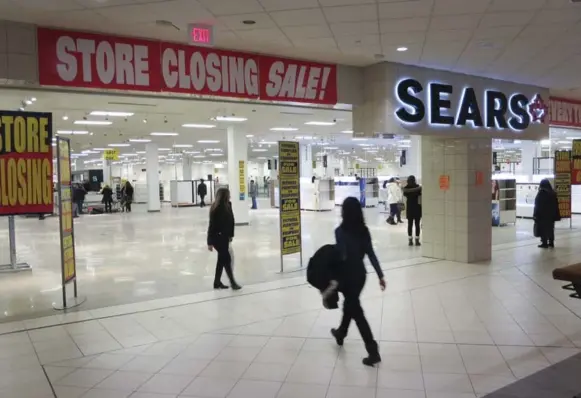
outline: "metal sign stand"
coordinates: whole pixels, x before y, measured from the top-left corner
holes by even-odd
[[[16,246],[15,227],[15,220],[14,216],[8,216],[8,220],[9,224],[8,228],[9,230],[9,240],[10,264],[0,265],[0,273],[12,273],[26,271],[31,271],[32,269],[30,265],[26,263],[18,263],[17,260]]]

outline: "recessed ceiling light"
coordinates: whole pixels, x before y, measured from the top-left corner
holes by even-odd
[[[74,122],[74,124],[79,125],[110,125],[113,123],[110,121],[103,121],[85,120],[78,120]]]
[[[272,131],[297,131],[298,129],[299,128],[285,127],[276,127],[269,129]]]
[[[243,20],[242,23],[246,25],[252,25],[256,24],[256,21],[252,20]]]
[[[311,136],[295,136],[295,139],[300,140],[311,140],[314,138]]]
[[[194,146],[190,144],[174,144],[173,147],[176,148],[191,148]]]
[[[65,121],[69,119],[70,118],[66,115],[65,114],[62,118],[62,120],[66,120]]]
[[[199,140],[196,142],[203,144],[211,144],[220,143],[220,141],[218,140]]]
[[[86,135],[90,133],[87,131],[73,131],[61,130],[57,130],[57,134],[62,135]]]
[[[24,102],[28,105],[31,105],[32,103],[32,101],[31,100],[27,100]]]
[[[100,116],[121,117],[127,117],[132,116],[135,114],[130,112],[125,112],[105,111],[93,111],[89,114],[95,116]]]
[[[36,97],[32,97],[31,100],[33,102],[37,101],[37,98]]]
[[[247,120],[248,119],[243,117],[227,116],[219,116],[214,119],[217,121],[221,121],[238,122],[242,122]]]
[[[398,47],[397,50],[399,52],[404,52],[408,50],[408,48],[404,46],[400,47]]]
[[[178,136],[179,134],[175,132],[153,132],[149,134],[153,136]]]
[[[128,147],[131,145],[127,143],[120,143],[118,144],[110,144],[107,146],[112,147]]]
[[[200,154],[200,151],[186,151],[183,153],[188,154]]]
[[[183,124],[182,127],[187,128],[192,128],[209,129],[217,127],[215,126],[217,125],[205,124]]]
[[[325,126],[331,126],[335,125],[335,122],[329,122],[313,121],[309,121],[311,122],[306,122],[305,125]]]
[[[128,141],[138,143],[148,143],[152,141],[149,139],[131,139]]]

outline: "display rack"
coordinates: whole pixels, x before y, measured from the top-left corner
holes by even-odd
[[[492,193],[493,197],[492,203],[493,205],[493,212],[498,210],[498,221],[493,223],[493,225],[503,225],[516,223],[517,209],[517,188],[516,179],[492,179],[493,189]]]

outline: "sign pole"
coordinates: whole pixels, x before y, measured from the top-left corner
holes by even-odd
[[[16,241],[15,230],[15,220],[14,216],[8,216],[9,243],[10,259],[10,264],[0,265],[0,273],[11,273],[25,271],[31,271],[32,269],[30,265],[26,263],[17,263]]]

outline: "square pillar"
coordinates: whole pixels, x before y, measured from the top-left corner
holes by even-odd
[[[249,225],[249,208],[247,200],[249,195],[248,190],[249,181],[247,181],[248,171],[248,161],[247,157],[248,147],[247,139],[244,131],[236,128],[230,125],[227,129],[228,176],[228,184],[231,196],[232,209],[234,214],[236,225]],[[241,192],[241,183],[244,187],[244,192]],[[239,181],[242,177],[244,181]],[[241,167],[245,168],[242,171]]]
[[[424,136],[422,140],[422,207],[423,213],[422,230],[423,238],[422,255],[426,257],[469,263],[489,260],[491,256],[492,239],[491,200],[491,139],[465,139]]]
[[[146,151],[146,182],[148,195],[147,208],[148,212],[159,212],[161,209],[159,186],[159,169],[158,146],[156,143],[147,143],[145,147]]]
[[[308,178],[312,177],[314,172],[313,163],[313,149],[311,144],[300,144],[300,177]]]
[[[182,158],[182,180],[187,181],[191,181],[192,179],[192,159],[188,156],[184,155]]]

